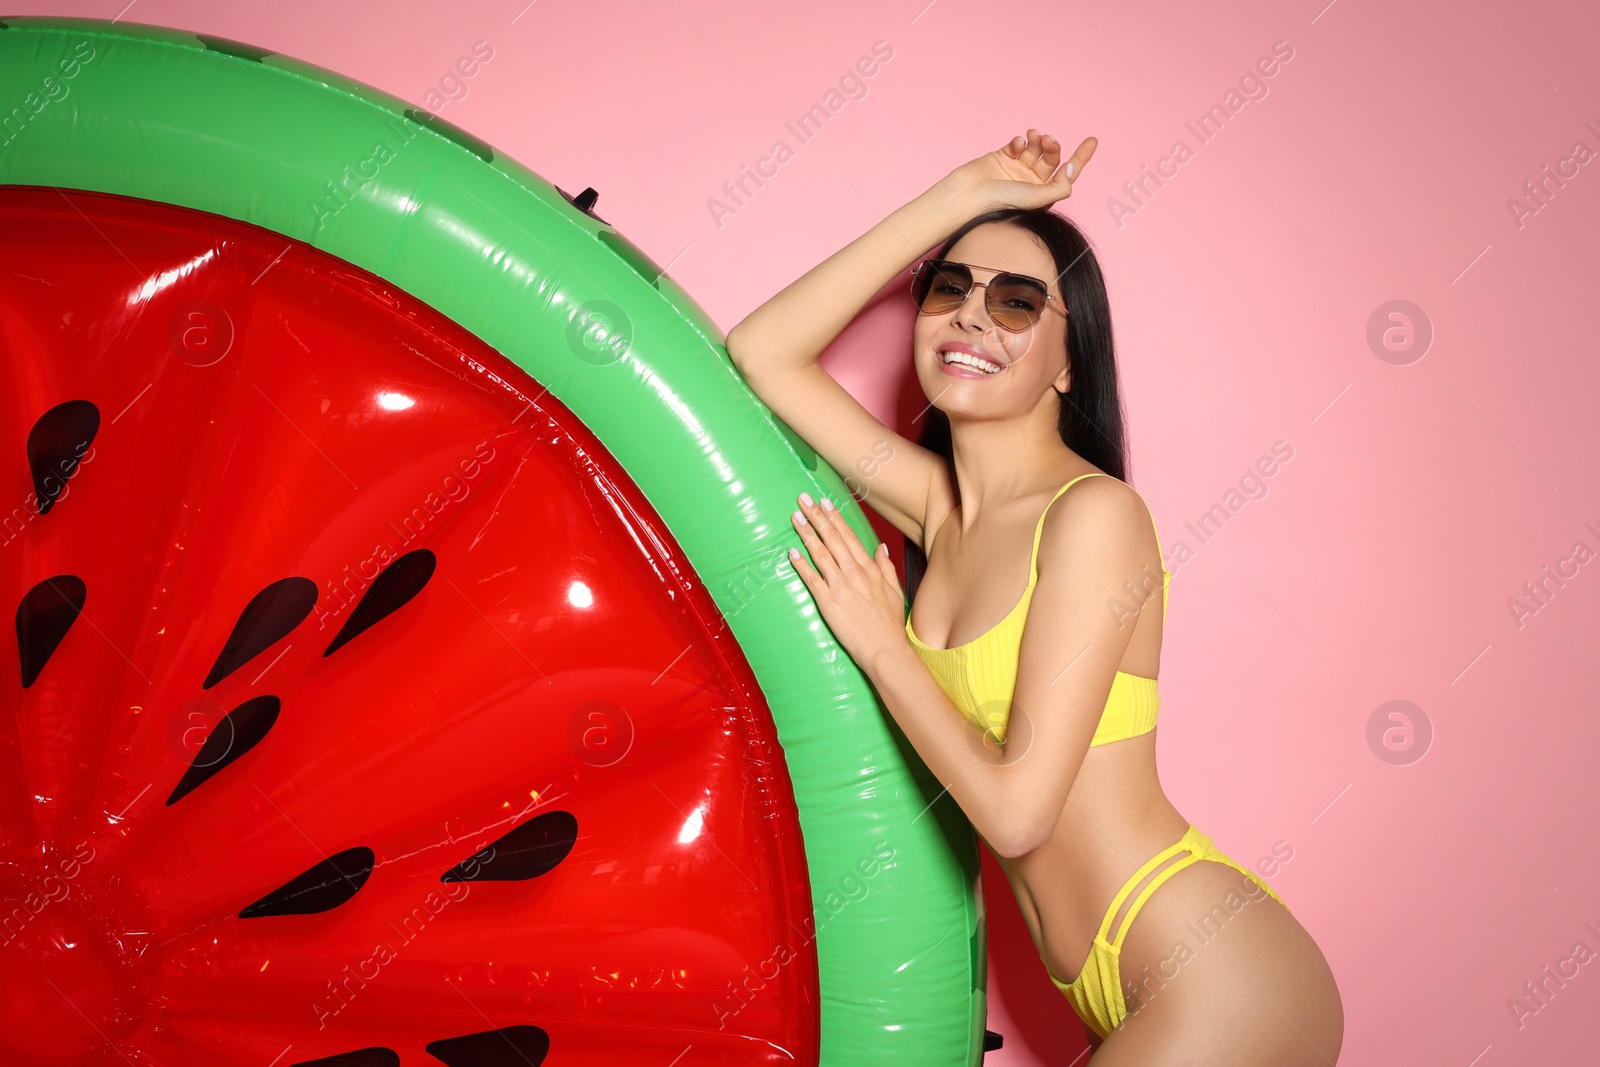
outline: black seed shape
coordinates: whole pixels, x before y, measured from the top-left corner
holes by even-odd
[[[81,612],[86,599],[86,586],[82,579],[70,574],[61,574],[40,582],[25,594],[17,610],[15,621],[23,688],[30,688]]]
[[[44,413],[30,431],[26,444],[26,454],[32,473],[39,515],[47,514],[65,489],[83,454],[89,447],[98,431],[100,416],[97,406],[87,400],[72,400],[55,406]]]
[[[442,875],[441,882],[491,881],[520,881],[540,876],[555,868],[573,848],[578,828],[576,818],[568,812],[559,810],[542,814],[515,828]]]
[[[195,34],[196,39],[209,50],[260,63],[263,58],[276,54],[271,50],[221,37],[199,34]]]
[[[375,855],[370,848],[356,847],[334,854],[239,912],[240,919],[279,915],[313,914],[328,911],[351,899],[365,883],[375,864]]]
[[[242,612],[202,686],[207,690],[290,632],[312,612],[318,593],[316,583],[304,577],[290,577],[275,581],[256,594]]]
[[[539,1067],[549,1052],[550,1040],[546,1031],[533,1025],[517,1025],[429,1042],[424,1051],[450,1067]]]
[[[386,1047],[370,1047],[318,1059],[294,1063],[289,1067],[400,1067],[400,1058],[396,1052]]]
[[[998,1050],[1003,1047],[1003,1035],[997,1032],[986,1029],[984,1038],[983,1047],[983,1052]]]
[[[382,571],[364,593],[356,608],[322,655],[328,656],[364,631],[403,606],[418,594],[431,578],[438,561],[432,550],[418,549],[397,558]]]
[[[496,156],[492,146],[461,128],[426,111],[407,107],[403,112],[406,118],[435,132],[469,150],[486,162],[492,162]]]
[[[210,730],[200,750],[166,802],[169,807],[249,751],[264,738],[277,719],[281,704],[279,697],[267,695],[252,698],[231,711]]]

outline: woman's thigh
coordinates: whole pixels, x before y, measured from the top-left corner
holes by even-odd
[[[1226,1064],[1230,1067],[1325,1067],[1336,1062],[1343,1035],[1343,1012],[1338,990],[1323,954],[1296,918],[1246,877],[1225,864],[1203,861],[1182,869],[1153,893],[1130,927],[1122,952],[1122,978],[1129,1011],[1123,1025],[1106,1038],[1091,1059],[1095,1067]]]

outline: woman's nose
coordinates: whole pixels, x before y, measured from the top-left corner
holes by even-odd
[[[982,329],[988,326],[988,315],[986,305],[984,286],[975,284],[969,291],[961,306],[957,310],[955,318],[958,323],[964,326],[972,326]]]

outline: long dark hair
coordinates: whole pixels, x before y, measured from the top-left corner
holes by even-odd
[[[1037,236],[1052,255],[1063,298],[1069,312],[1066,324],[1066,348],[1072,383],[1068,393],[1061,395],[1057,429],[1063,442],[1086,461],[1120,480],[1126,480],[1127,446],[1115,358],[1108,295],[1098,260],[1083,233],[1067,218],[1048,209],[1001,208],[974,217],[952,233],[934,255],[943,259],[958,240],[979,225],[995,222],[1016,226]],[[917,443],[944,457],[954,483],[953,456],[949,420],[943,411],[929,405]],[[907,538],[905,555],[908,601],[912,600],[927,562],[920,547]]]

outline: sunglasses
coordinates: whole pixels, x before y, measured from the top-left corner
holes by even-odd
[[[937,314],[952,311],[963,305],[974,286],[984,286],[986,310],[994,324],[1010,332],[1019,332],[1032,326],[1040,319],[1047,304],[1053,300],[1065,315],[1066,309],[1059,299],[1049,293],[1046,283],[1032,276],[1000,271],[986,282],[975,282],[970,265],[954,261],[929,259],[916,264],[912,271],[912,292],[920,314]],[[979,266],[978,270],[994,270]]]

